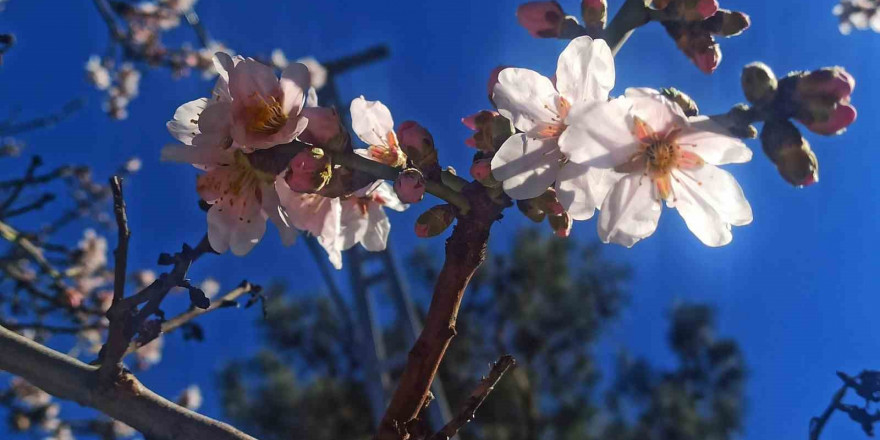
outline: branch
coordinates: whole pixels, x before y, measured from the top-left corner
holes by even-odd
[[[192,308],[185,312],[173,318],[162,323],[160,334],[166,334],[171,332],[198,317],[221,308],[227,307],[229,303],[236,300],[243,295],[252,292],[256,291],[260,288],[246,281],[243,281],[239,287],[229,292],[217,300],[213,301],[210,307],[206,309]],[[151,340],[137,341],[132,341],[123,356],[128,356],[156,338],[149,339]]]
[[[120,302],[124,297],[127,267],[128,245],[130,237],[130,231],[128,223],[125,203],[122,190],[122,179],[117,176],[110,177],[110,186],[113,194],[114,210],[118,232],[118,243],[114,253],[115,262],[114,271],[114,291],[112,305]]]
[[[499,218],[503,207],[493,203],[486,190],[481,184],[472,181],[463,190],[462,195],[467,198],[472,209],[467,215],[460,216],[451,236],[447,241],[445,262],[437,280],[422,332],[408,356],[408,360],[393,396],[380,424],[376,440],[404,440],[409,438],[408,429],[423,407],[432,383],[446,350],[456,333],[455,327],[458,311],[466,288],[471,278],[485,259],[491,225]]]
[[[516,365],[515,359],[510,355],[506,355],[501,357],[498,361],[494,363],[488,376],[482,379],[478,387],[474,390],[453,420],[452,420],[439,431],[432,436],[429,440],[448,440],[455,436],[462,427],[474,419],[476,411],[482,404],[508,369]]]
[[[71,400],[100,411],[128,425],[144,434],[146,438],[162,440],[200,439],[223,440],[256,440],[230,426],[201,415],[170,402],[145,387],[132,375],[126,373],[121,386],[103,388],[95,386],[98,378],[98,369],[25,338],[0,326],[0,369],[21,377],[41,389],[59,398]]]
[[[645,0],[625,0],[625,2],[608,25],[605,31],[605,40],[611,49],[612,54],[616,55],[632,34],[635,29],[646,24],[650,21],[650,13],[649,8],[645,6]]]
[[[60,110],[55,113],[18,123],[15,124],[7,123],[0,125],[0,136],[10,136],[19,134],[42,128],[50,127],[67,118],[82,108],[84,104],[84,99],[73,99],[64,105]]]
[[[835,392],[829,405],[819,417],[815,417],[810,420],[809,433],[809,440],[818,440],[824,428],[828,421],[840,404],[848,388],[848,384],[844,383],[844,385]]]

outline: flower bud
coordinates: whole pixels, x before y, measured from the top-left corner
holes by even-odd
[[[706,74],[710,74],[714,72],[721,60],[722,56],[719,45],[715,41],[711,34],[706,30],[697,25],[692,24],[666,21],[668,22],[662,22],[668,33],[675,41],[680,50],[687,55],[698,68]]]
[[[648,4],[653,8],[657,10],[662,10],[666,8],[672,1],[673,0],[649,0]]]
[[[724,37],[729,37],[736,36],[740,34],[750,27],[751,23],[750,18],[747,14],[736,11],[720,10],[711,18],[712,22],[717,20],[718,24],[713,26],[713,32]]]
[[[796,117],[800,121],[811,131],[815,133],[828,136],[840,134],[845,131],[847,127],[853,123],[857,117],[857,111],[851,104],[842,102],[840,103],[828,103],[827,101],[817,98],[813,98],[806,102],[802,103]]]
[[[514,132],[510,121],[496,112],[485,110],[462,119],[462,123],[470,129],[475,131],[474,135],[465,141],[466,145],[476,148],[487,153],[494,153]]]
[[[549,214],[557,216],[561,215],[565,213],[565,209],[558,200],[556,190],[550,187],[546,192],[534,199],[532,199],[539,208]]]
[[[491,172],[491,161],[490,157],[485,159],[479,159],[474,162],[470,170],[471,176],[478,182],[487,187],[494,188],[499,186],[501,182],[495,179]]]
[[[685,115],[691,117],[699,115],[699,109],[695,101],[690,96],[679,90],[671,87],[669,88],[664,88],[660,90],[662,95],[674,102],[681,108]]]
[[[397,131],[398,140],[400,145],[404,152],[417,168],[424,170],[437,167],[438,163],[437,153],[432,135],[424,127],[413,121],[406,121],[401,124]]]
[[[741,82],[743,90],[747,100],[752,103],[769,103],[775,98],[778,87],[778,81],[773,71],[765,64],[761,62],[754,62],[744,67],[741,77]]]
[[[557,1],[536,1],[521,4],[517,10],[517,17],[520,24],[529,31],[533,37],[542,38],[555,38],[559,37],[562,29],[562,25],[566,15]]]
[[[300,135],[300,139],[310,144],[325,147],[329,146],[335,138],[342,133],[340,118],[338,113],[335,108],[309,107],[302,110],[302,114],[308,119],[308,124],[304,132]]]
[[[811,97],[825,97],[837,100],[849,98],[853,91],[855,86],[855,79],[843,67],[830,67],[817,70],[809,73],[799,79],[796,88],[796,99],[805,99]]]
[[[533,201],[534,199],[529,200],[518,200],[516,203],[518,208],[524,215],[535,223],[539,223],[543,222],[546,217],[546,213],[537,206]]]
[[[769,159],[776,165],[779,172],[784,179],[793,185],[801,187],[809,185],[818,181],[818,162],[807,141],[801,134],[797,127],[788,120],[772,120],[766,122],[761,134],[762,147]]]
[[[717,0],[677,0],[678,10],[678,15],[687,21],[702,21],[714,15],[718,12],[719,6]]]
[[[584,21],[584,25],[591,33],[595,33],[603,29],[605,26],[607,18],[607,0],[582,0],[581,4],[582,16]]]
[[[329,182],[332,175],[332,169],[330,159],[320,148],[313,148],[309,149],[305,149],[294,156],[289,165],[289,170],[285,178],[288,185],[293,191],[303,193],[313,193],[319,191]]]
[[[552,215],[548,217],[549,223],[554,232],[558,237],[565,238],[569,236],[571,231],[572,225],[572,217],[566,212],[564,212],[560,215]]]
[[[408,168],[400,173],[394,183],[393,187],[400,200],[404,203],[415,203],[422,200],[426,190],[425,183],[425,179],[423,175],[418,169],[412,168]]]
[[[455,218],[458,211],[454,206],[447,204],[434,206],[430,209],[419,216],[416,222],[415,228],[415,232],[418,237],[423,238],[433,237],[443,232],[451,225]]]

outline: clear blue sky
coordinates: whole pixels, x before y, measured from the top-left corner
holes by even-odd
[[[716,250],[703,247],[674,212],[666,212],[656,234],[629,250],[607,246],[607,255],[633,266],[632,303],[601,345],[608,357],[621,345],[661,362],[671,362],[665,346],[666,313],[676,299],[712,302],[719,308],[720,333],[737,339],[743,346],[750,369],[745,439],[804,438],[810,417],[820,413],[839,384],[833,373],[880,367],[880,323],[875,319],[878,306],[876,275],[880,197],[875,189],[877,101],[880,35],[867,32],[841,36],[831,10],[836,0],[785,1],[741,0],[721,3],[750,13],[754,25],[742,36],[721,42],[725,58],[714,76],[702,75],[677,49],[658,24],[639,30],[617,57],[617,93],[630,86],[678,87],[692,95],[705,113],[719,113],[742,100],[738,74],[745,63],[762,59],[778,73],[840,64],[854,74],[858,82],[854,98],[860,118],[844,137],[808,136],[821,163],[819,184],[803,190],[792,189],[780,179],[755,142],[748,143],[756,152],[753,163],[732,167],[755,211],[754,224],[735,229],[733,244]],[[551,75],[564,42],[532,39],[517,24],[514,13],[518,1],[425,2],[415,1],[355,2],[340,0],[305,2],[202,0],[197,8],[212,34],[243,54],[265,54],[279,46],[292,58],[309,55],[328,60],[383,42],[393,50],[391,59],[338,79],[345,100],[361,94],[386,102],[398,123],[413,118],[432,130],[443,162],[466,171],[472,152],[461,141],[469,134],[458,119],[485,107],[486,72],[500,64],[528,67]],[[127,121],[112,122],[99,110],[102,97],[85,82],[82,67],[89,55],[105,50],[106,30],[90,1],[62,2],[12,0],[0,19],[0,30],[16,32],[19,42],[0,67],[1,111],[19,104],[24,116],[40,114],[74,97],[88,97],[88,108],[54,128],[26,135],[28,154],[40,153],[49,165],[72,162],[90,164],[103,177],[131,155],[144,158],[144,170],[126,187],[132,231],[130,268],[151,267],[158,253],[177,250],[182,239],[194,244],[205,231],[205,217],[196,206],[193,168],[158,162],[160,147],[172,140],[163,127],[179,104],[205,94],[209,85],[196,77],[173,82],[165,70],[147,71]],[[226,360],[253,352],[255,311],[215,313],[204,320],[208,343],[186,343],[176,334],[168,338],[165,363],[139,377],[156,391],[171,397],[191,382],[203,386],[207,415],[220,416],[212,373]],[[201,261],[191,273],[195,280],[211,274],[229,288],[244,278],[264,283],[278,276],[305,288],[322,288],[304,245],[284,250],[270,227],[267,239],[243,260],[227,255]],[[411,223],[426,204],[392,217],[392,242],[399,255],[415,242]],[[517,215],[508,215],[492,236],[493,250],[505,249],[515,228],[526,222]],[[857,426],[837,415],[823,438],[862,438]],[[579,240],[595,240],[595,222],[577,223],[573,236]],[[560,0],[567,11],[577,12],[577,0]],[[441,237],[430,242],[439,249]],[[611,0],[613,10],[622,2]]]

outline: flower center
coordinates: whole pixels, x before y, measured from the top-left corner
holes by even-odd
[[[249,131],[256,133],[267,134],[273,134],[278,132],[286,123],[288,119],[288,115],[283,111],[282,104],[274,97],[270,97],[268,101],[261,96],[257,95],[258,101],[247,109],[249,123],[247,127]]]
[[[647,161],[648,172],[653,175],[664,175],[669,173],[678,165],[679,153],[680,147],[674,141],[660,140],[647,145],[642,153]]]

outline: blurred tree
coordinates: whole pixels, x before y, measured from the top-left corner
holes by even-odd
[[[660,370],[644,360],[632,360],[622,354],[613,382],[603,386],[593,349],[603,329],[618,315],[627,300],[623,285],[630,272],[602,257],[597,246],[581,246],[527,229],[517,234],[508,253],[492,256],[473,282],[456,325],[458,332],[439,374],[454,406],[470,393],[487,365],[501,354],[512,353],[519,365],[504,377],[477,413],[477,421],[461,431],[461,439],[523,440],[540,439],[728,439],[738,430],[742,418],[744,365],[736,342],[713,338],[713,310],[703,305],[679,305],[673,310],[669,341],[679,363],[672,371]],[[228,365],[220,375],[220,387],[226,415],[264,439],[300,438],[338,440],[371,438],[369,402],[363,385],[364,376],[351,347],[352,341],[329,298],[312,295],[281,296],[281,286],[268,295],[268,317],[262,324],[268,347],[253,358]],[[418,282],[429,285],[438,273],[430,252],[421,248],[410,258],[411,273],[418,274]],[[407,348],[396,322],[384,329],[389,340],[401,339],[401,344],[389,343],[390,357]]]

